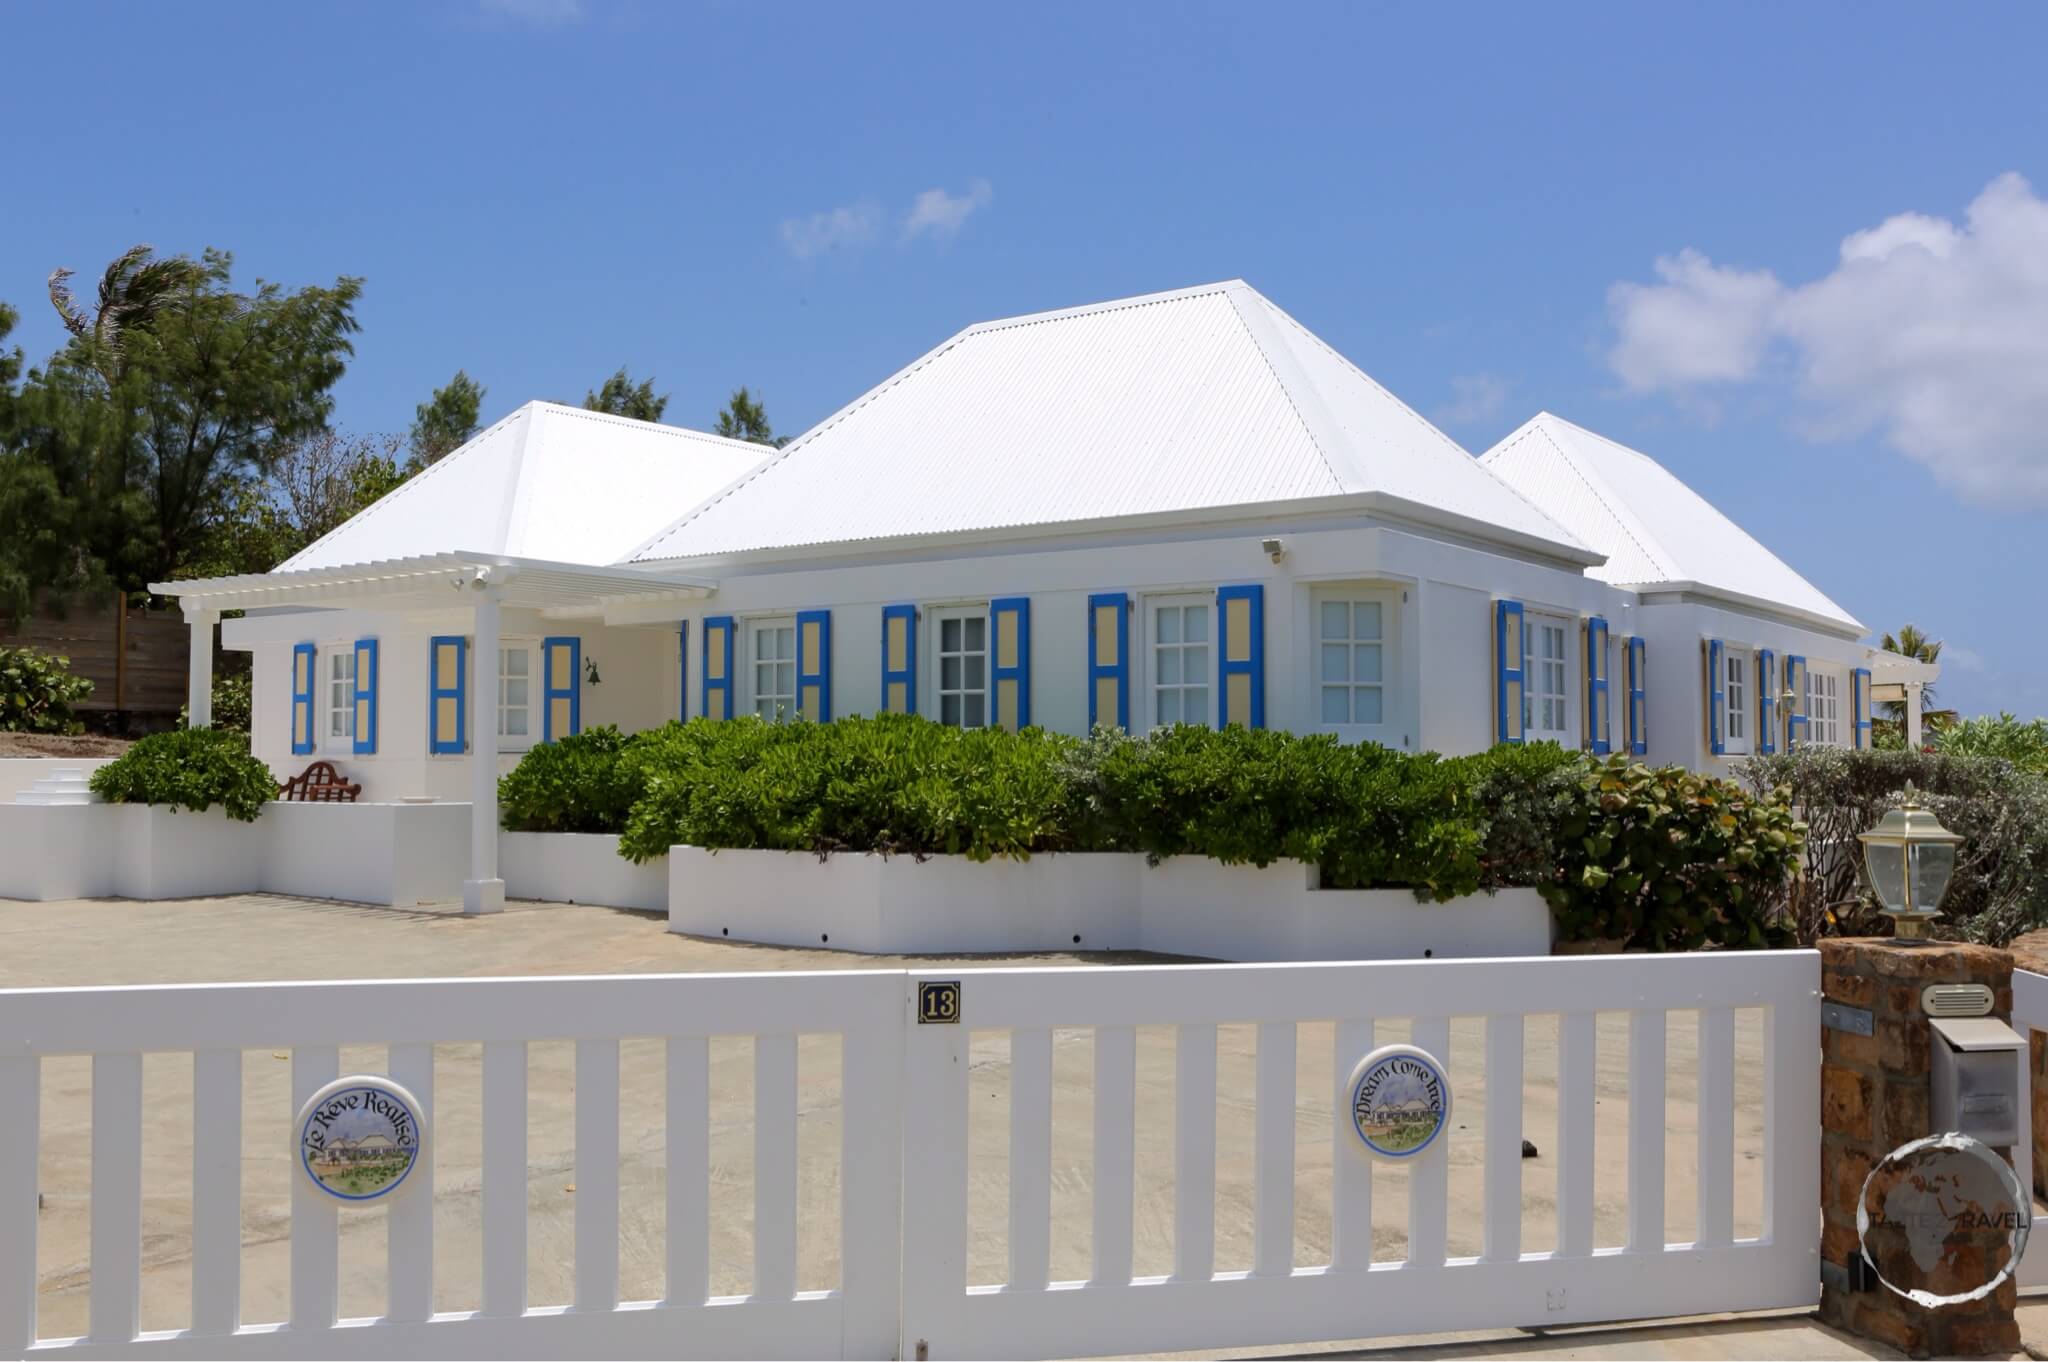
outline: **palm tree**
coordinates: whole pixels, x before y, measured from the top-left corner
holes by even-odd
[[[55,269],[48,279],[49,296],[66,329],[86,344],[93,367],[112,386],[117,384],[123,365],[122,344],[126,331],[146,325],[173,295],[201,279],[201,265],[187,257],[154,258],[154,247],[138,243],[109,264],[99,281],[97,310],[89,317],[78,305],[67,282],[74,272],[68,268]]]
[[[1928,663],[1937,662],[1943,646],[1943,640],[1929,638],[1913,624],[1903,625],[1896,636],[1888,632],[1883,635],[1879,646],[1883,650]],[[1904,701],[1884,701],[1881,707],[1887,717],[1895,722],[1903,722],[1906,711]],[[1935,687],[1930,684],[1922,688],[1921,699],[1923,716],[1934,707]]]

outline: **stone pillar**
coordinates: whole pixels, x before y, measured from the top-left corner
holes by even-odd
[[[498,874],[497,721],[501,605],[496,590],[488,590],[475,608],[470,677],[469,754],[472,782],[472,821],[471,876],[464,883],[464,911],[471,914],[497,912],[504,906],[504,884]]]
[[[2015,1318],[2016,1286],[2010,1279],[1986,1300],[1933,1310],[1918,1306],[1873,1281],[1865,1290],[1843,1290],[1832,1264],[1858,1278],[1857,1204],[1869,1172],[1889,1151],[1931,1132],[1930,1025],[1921,1005],[1921,990],[1930,983],[1981,983],[1994,990],[1994,1017],[2010,1022],[2012,955],[1983,946],[1943,943],[1908,946],[1889,938],[1822,940],[1823,997],[1873,1014],[1870,1037],[1824,1027],[1822,1037],[1823,1284],[1820,1315],[1831,1326],[1890,1345],[1916,1357],[2011,1354],[2020,1348]]]
[[[189,629],[187,726],[194,729],[211,727],[211,694],[214,630],[220,612],[183,603],[182,607]]]

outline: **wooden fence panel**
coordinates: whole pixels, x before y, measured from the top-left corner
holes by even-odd
[[[185,702],[190,631],[179,611],[139,609],[126,606],[117,592],[98,599],[38,597],[31,612],[16,623],[0,618],[0,646],[34,648],[68,657],[73,673],[94,681],[94,692],[76,707],[79,711],[176,715]]]

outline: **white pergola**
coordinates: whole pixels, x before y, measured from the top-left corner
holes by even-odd
[[[1922,703],[1925,688],[1939,679],[1939,666],[1900,654],[1871,648],[1867,664],[1871,671],[1871,698],[1873,706],[1880,701],[1899,701],[1904,703],[1905,743],[1910,750],[1919,750],[1923,741]]]
[[[151,584],[152,592],[178,598],[191,631],[188,689],[188,721],[193,728],[210,726],[214,629],[224,611],[285,607],[390,610],[447,607],[453,591],[473,607],[474,679],[469,692],[470,763],[472,796],[471,873],[464,886],[464,909],[469,913],[494,912],[503,908],[504,884],[499,875],[496,745],[481,738],[494,732],[501,611],[506,606],[537,610],[545,619],[596,619],[608,622],[626,607],[701,599],[716,590],[713,581],[657,572],[548,562],[497,554],[443,553],[359,564]]]

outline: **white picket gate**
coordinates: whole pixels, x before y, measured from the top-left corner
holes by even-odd
[[[1290,1343],[1436,1330],[1550,1324],[1808,1304],[1818,1297],[1818,960],[1812,951],[1766,954],[1347,964],[841,972],[0,991],[0,1354],[99,1356],[1050,1356]],[[242,1051],[289,1050],[294,1105],[337,1075],[341,1045],[387,1045],[389,1072],[432,1110],[433,1046],[476,1041],[482,1048],[482,1309],[434,1311],[432,1182],[389,1208],[388,1310],[376,1319],[338,1319],[335,1208],[296,1178],[290,1220],[290,1310],[283,1324],[244,1326],[241,1309]],[[1332,1097],[1356,1059],[1405,1018],[1414,1042],[1447,1059],[1454,1017],[1483,1017],[1486,1088],[1522,1094],[1525,1016],[1559,1015],[1558,1129],[1526,1133],[1556,1144],[1558,1245],[1524,1253],[1520,1100],[1484,1104],[1484,1251],[1471,1260],[1446,1255],[1450,1139],[1410,1168],[1408,1259],[1373,1261],[1371,1175]],[[92,1056],[89,1333],[75,1340],[38,1337],[36,1215],[41,1063],[59,1055]],[[193,1056],[192,1298],[189,1329],[140,1333],[144,1052]],[[574,1040],[574,1302],[528,1308],[527,1045]],[[620,1040],[665,1037],[666,1296],[620,1301]],[[752,1293],[709,1296],[707,1040],[754,1037]],[[841,1275],[831,1290],[797,1291],[798,1037],[840,1037]],[[1011,1033],[1007,1282],[969,1286],[968,1054],[976,1032]],[[1091,1273],[1086,1281],[1051,1281],[1053,1030],[1093,1029]],[[1133,1275],[1137,1027],[1174,1027],[1174,1272]],[[1256,1025],[1254,1259],[1249,1271],[1217,1271],[1217,1025]],[[1331,1122],[1333,1262],[1295,1266],[1297,1027],[1334,1022]],[[1595,1013],[1628,1014],[1627,1243],[1607,1248],[1594,1240]],[[1762,1014],[1762,1233],[1734,1235],[1736,1010]],[[1666,1169],[1666,1017],[1698,1012],[1697,1167]],[[1668,1244],[1664,1216],[1666,1174],[1698,1182],[1697,1235]],[[959,981],[962,1021],[928,1026],[915,1020],[919,984]]]

